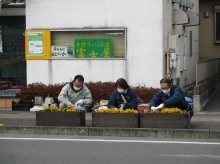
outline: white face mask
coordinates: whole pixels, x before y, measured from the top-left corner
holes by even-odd
[[[124,93],[125,90],[123,89],[116,88],[118,89],[116,90],[120,93]]]
[[[162,90],[164,94],[169,94],[170,93],[170,89],[166,89],[168,90]]]
[[[83,87],[77,87],[73,86],[73,88],[77,91],[81,89]]]

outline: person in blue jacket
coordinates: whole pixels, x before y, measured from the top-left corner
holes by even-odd
[[[194,115],[191,107],[185,99],[185,97],[182,90],[179,86],[175,85],[172,85],[172,81],[171,80],[167,78],[164,78],[160,80],[160,85],[161,89],[153,98],[150,102],[150,108],[151,110],[155,110],[163,108],[163,107],[174,108],[176,107],[183,110],[187,110],[191,112],[191,117]]]
[[[125,79],[121,78],[120,78],[116,81],[115,85],[116,89],[112,94],[109,101],[108,106],[108,108],[113,108],[126,109],[130,108],[137,109],[138,102],[137,100],[137,96],[135,92],[131,89]]]

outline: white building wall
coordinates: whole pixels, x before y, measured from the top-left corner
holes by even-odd
[[[127,28],[127,58],[119,60],[115,59],[109,60],[53,60],[27,60],[27,83],[39,82],[48,83],[56,83],[69,81],[75,75],[80,73],[84,76],[86,81],[116,81],[118,78],[123,77],[127,79],[130,85],[136,85],[136,83],[143,83],[149,87],[158,87],[159,81],[163,76],[163,18],[162,14],[163,2],[162,0],[92,0],[46,0],[26,0],[26,29],[59,29],[70,28],[74,29],[85,28]]]
[[[172,25],[172,10],[175,9],[179,10],[183,10],[183,7],[179,5],[175,4],[175,6],[172,2],[172,0],[163,0],[163,51],[164,57],[163,59],[165,63],[165,56],[166,52],[168,49],[168,35],[171,34],[186,34],[188,35],[187,56],[187,69],[180,74],[179,84],[183,89],[187,89],[187,87],[192,87],[194,84],[196,76],[195,72],[196,66],[196,61],[198,61],[199,54],[198,50],[199,44],[199,26],[196,26],[186,27],[182,25]],[[189,39],[190,31],[192,31],[193,38],[193,42],[192,51],[193,51],[192,56],[190,56],[189,51]],[[190,10],[192,11],[198,14],[199,14],[199,0],[192,0],[194,4],[194,8]],[[166,71],[164,71],[164,76],[166,76]],[[166,69],[164,64],[164,70]]]

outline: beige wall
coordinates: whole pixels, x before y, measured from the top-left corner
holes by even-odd
[[[200,34],[199,49],[199,56],[202,57],[209,57],[214,58],[212,57],[219,58],[220,56],[220,43],[216,44],[214,42],[215,36],[214,38],[215,33],[215,29],[214,24],[215,20],[214,9],[214,5],[220,5],[220,1],[218,0],[200,0],[200,10],[199,8],[200,18],[201,22],[199,36]],[[209,18],[204,18],[204,12],[207,11],[209,12]]]

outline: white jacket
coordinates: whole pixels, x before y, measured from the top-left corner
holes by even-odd
[[[80,91],[76,93],[75,91],[71,89],[70,84],[66,84],[62,89],[59,95],[58,96],[58,100],[62,103],[68,105],[75,104],[78,100],[83,99],[84,101],[84,105],[91,105],[92,101],[92,96],[90,91],[84,84],[83,87]]]

